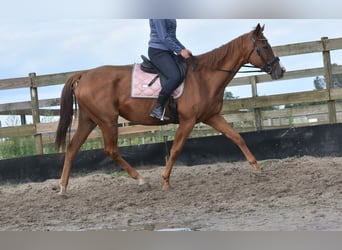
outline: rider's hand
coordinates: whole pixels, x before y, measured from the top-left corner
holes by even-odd
[[[190,56],[191,58],[192,52],[191,51],[187,49],[183,49],[180,53],[183,58],[188,59]]]

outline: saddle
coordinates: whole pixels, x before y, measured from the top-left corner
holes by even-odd
[[[153,78],[147,86],[151,86],[157,79],[159,76],[161,86],[164,86],[166,78],[157,68],[146,56],[142,55],[141,56],[143,62],[140,65],[141,70],[147,73],[156,74],[156,77]],[[174,97],[171,95],[169,98],[168,105],[170,110],[171,118],[172,122],[178,124],[179,122],[178,117],[177,104],[175,101]],[[175,59],[176,61],[181,74],[181,83],[185,81],[184,80],[186,76],[187,68],[185,60],[181,55],[175,55]]]
[[[161,81],[161,85],[165,84],[165,78],[158,70],[154,65],[146,56],[142,55],[141,56],[141,57],[143,61],[141,64],[141,69],[147,73],[150,73],[159,75]],[[183,82],[185,78],[186,74],[187,68],[184,58],[180,55],[175,55],[175,59],[181,74],[181,82]],[[163,80],[164,77],[164,82]]]

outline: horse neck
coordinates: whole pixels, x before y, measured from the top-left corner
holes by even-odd
[[[211,81],[207,83],[211,85],[215,84],[217,88],[225,88],[226,86],[233,78],[242,66],[247,62],[248,58],[248,49],[245,41],[248,37],[248,34],[245,34],[220,47],[198,57],[198,63],[200,67],[200,70],[208,72],[209,70],[211,74],[218,75],[214,78],[217,80],[213,82],[211,77]],[[221,71],[226,71],[226,75],[224,72]]]

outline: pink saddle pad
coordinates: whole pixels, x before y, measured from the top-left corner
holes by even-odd
[[[140,64],[134,64],[133,68],[132,77],[131,96],[137,98],[157,98],[161,89],[160,78],[158,77],[156,81],[150,86],[149,87],[149,83],[157,76],[155,74],[147,73],[141,70]],[[182,94],[184,89],[184,81],[172,94],[175,99],[179,98]]]

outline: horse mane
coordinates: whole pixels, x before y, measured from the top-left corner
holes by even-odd
[[[245,43],[246,37],[249,33],[242,35],[221,46],[212,50],[201,55],[197,56],[197,58],[200,62],[200,65],[210,65],[211,68],[219,68],[222,64],[226,57],[233,57],[236,52],[241,50]]]

